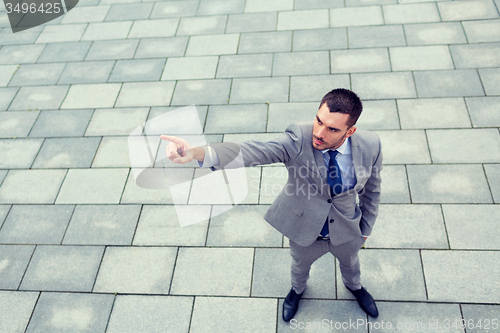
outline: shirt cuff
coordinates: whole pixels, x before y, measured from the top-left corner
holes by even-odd
[[[203,162],[198,161],[199,167],[204,168],[211,168],[215,166],[219,166],[220,165],[220,161],[217,155],[217,154],[213,148],[209,146],[202,146],[205,152],[205,156]]]

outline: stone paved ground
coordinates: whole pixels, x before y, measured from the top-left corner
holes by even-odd
[[[297,332],[311,322],[317,331],[335,331],[335,325],[359,324],[339,331],[368,332],[499,332],[500,318],[500,204],[500,1],[338,0],[196,0],[182,1],[82,0],[70,13],[44,25],[13,35],[4,8],[0,14],[0,305],[0,332]],[[384,146],[383,197],[376,229],[361,252],[363,283],[377,300],[381,315],[377,320],[368,319],[345,290],[332,257],[323,257],[312,268],[310,283],[294,325],[283,323],[280,308],[290,285],[287,241],[261,218],[286,178],[281,165],[247,169],[248,195],[238,207],[228,210],[228,201],[212,197],[206,188],[191,192],[191,200],[207,218],[203,222],[180,228],[170,190],[147,190],[137,186],[128,156],[128,134],[148,120],[185,105],[196,105],[208,141],[235,141],[272,138],[293,121],[311,120],[324,93],[335,87],[353,88],[364,101],[365,109],[357,127],[377,132]],[[167,173],[181,179],[203,176],[206,171],[167,165]],[[165,145],[157,136],[163,132],[151,125],[150,148],[162,157]],[[403,329],[388,329],[388,323],[402,325]],[[466,330],[456,324],[465,319]]]

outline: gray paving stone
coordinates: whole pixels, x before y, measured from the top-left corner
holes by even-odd
[[[115,204],[119,203],[122,193],[129,171],[128,169],[70,169],[68,172],[57,197],[56,203],[59,204]]]
[[[433,163],[496,163],[500,162],[500,137],[498,129],[449,129],[445,130],[428,130],[427,135]],[[488,145],[483,144],[488,141]]]
[[[280,247],[282,243],[282,235],[264,220],[263,216],[269,207],[258,205],[239,205],[221,214],[218,214],[219,205],[213,207],[207,239],[207,246],[224,246],[265,247]],[[222,208],[223,212],[227,208]]]
[[[19,110],[42,109],[58,109],[60,106],[68,91],[69,86],[41,86],[39,87],[21,87],[15,98],[9,108],[9,110]]]
[[[144,205],[142,209],[140,219],[134,236],[133,245],[146,246],[205,246],[208,224],[208,219],[212,207],[208,205],[187,205],[182,207],[170,205]],[[186,226],[181,226],[179,222],[179,215],[184,211],[198,220],[202,220],[202,222]],[[208,218],[203,220],[206,216]]]
[[[385,5],[382,6],[385,25],[386,24],[419,23],[440,22],[441,20],[435,3],[416,3],[412,4]]]
[[[109,167],[146,167],[150,166],[149,161],[145,162],[141,164],[136,162],[132,163],[130,158],[129,137],[125,136],[114,137],[112,136],[107,136],[102,138],[101,142],[98,149],[92,164],[92,167],[96,168]],[[154,155],[157,152],[160,139],[159,137],[148,137],[147,141]]]
[[[275,78],[262,78],[240,79],[233,79],[233,85],[232,83],[230,102],[232,104],[246,103],[277,102],[288,102],[289,81],[289,77],[277,77]]]
[[[187,35],[220,34],[224,33],[225,27],[226,27],[227,15],[222,15],[218,16],[194,17],[183,17],[180,22],[176,35],[179,36]]]
[[[408,165],[407,168],[408,173],[410,190],[413,203],[492,203],[491,195],[487,185],[483,170],[481,165],[473,164],[467,165]]]
[[[106,331],[109,333],[133,333],[142,331],[153,332],[159,332],[164,330],[168,327],[169,332],[187,332],[189,327],[194,299],[190,297],[154,296],[124,295],[116,296],[116,298]]]
[[[91,165],[100,142],[102,138],[97,137],[93,138],[49,138],[45,140],[43,145],[34,162],[32,168],[87,168]]]
[[[493,1],[489,0],[481,1],[463,1],[455,3],[453,2],[439,2],[437,3],[440,14],[443,21],[458,21],[479,19],[498,18],[499,16],[498,12]]]
[[[372,250],[361,250],[359,254],[361,266],[361,283],[371,294],[375,300],[425,301],[427,298],[420,257],[419,250],[391,250],[376,249]],[[343,285],[337,261],[337,289],[338,299],[354,299],[354,297]]]
[[[116,101],[115,107],[139,107],[160,106],[169,105],[175,85],[175,82],[136,82],[124,83],[117,100]]]
[[[135,3],[133,4],[118,4],[112,5],[105,17],[105,21],[114,21],[135,20],[146,19],[150,16],[154,3]]]
[[[262,170],[261,186],[259,196],[259,204],[272,204],[278,195],[282,190],[286,183],[288,178],[288,173],[285,167],[280,165],[280,166],[267,167],[263,167]]]
[[[496,67],[500,66],[500,62],[496,56],[500,50],[500,43],[487,43],[483,44],[475,44],[453,45],[450,48],[456,68],[475,68]]]
[[[30,168],[43,142],[43,139],[0,139],[0,168],[12,169],[19,168]]]
[[[268,31],[276,30],[277,24],[277,12],[265,12],[263,13],[235,14],[229,15],[227,24],[226,33],[245,32]]]
[[[265,132],[267,120],[267,112],[268,106],[265,104],[257,104],[253,105],[236,105],[214,106],[210,106],[209,109],[205,127],[205,133],[237,133],[260,132]]]
[[[239,34],[221,34],[217,35],[195,36],[190,37],[186,52],[186,56],[208,55],[231,54],[236,54],[237,52],[238,44],[240,36]]]
[[[239,54],[248,53],[283,52],[291,51],[292,45],[292,33],[289,31],[281,31],[277,32],[267,32],[245,33],[241,33],[238,51]]]
[[[232,296],[249,296],[251,284],[252,266],[254,253],[254,249],[250,248],[194,248],[182,247],[179,251],[171,287],[170,294],[191,295]]]
[[[5,66],[0,66],[0,86],[4,87],[8,85],[12,77],[16,72],[19,67],[18,65],[7,65]]]
[[[451,249],[498,250],[500,246],[491,231],[495,229],[495,216],[498,216],[500,205],[443,205],[443,212],[446,223],[446,227],[449,239]]]
[[[104,247],[92,246],[59,246],[43,245],[37,247],[31,260],[20,287],[21,290],[71,291],[82,291],[91,292],[94,282],[101,260],[104,251]]]
[[[154,19],[157,18],[174,17],[195,16],[199,4],[199,0],[191,1],[176,1],[160,2],[156,2],[152,11],[150,18]]]
[[[465,43],[467,42],[462,25],[458,22],[445,22],[443,23],[408,24],[404,24],[404,28],[405,34],[408,45],[422,45],[445,44],[454,44]]]
[[[458,304],[411,303],[397,302],[399,303],[379,302],[377,305],[379,309],[380,316],[375,319],[369,317],[368,327],[370,327],[370,332],[407,332],[411,331],[442,332],[451,332],[462,333],[465,331],[459,326],[452,327],[453,323],[460,322],[462,318],[460,308]]]
[[[500,164],[485,164],[484,167],[490,187],[492,194],[495,203],[500,203]]]
[[[243,13],[245,2],[245,0],[201,0],[198,9],[197,14],[198,16],[203,15],[213,15],[226,14]]]
[[[110,6],[81,6],[81,3],[79,1],[79,6],[75,7],[65,14],[60,24],[79,23],[100,22],[104,21],[105,18],[109,11]]]
[[[293,10],[293,0],[278,0],[270,2],[263,0],[246,0],[245,13],[260,12],[280,11]]]
[[[312,103],[269,103],[268,122],[267,132],[283,132],[290,124],[299,122],[308,121],[313,122],[319,107],[319,102]],[[286,121],[282,120],[286,119]]]
[[[277,304],[276,300],[261,298],[241,298],[219,297],[196,297],[191,321],[190,332],[194,333],[207,332],[232,332],[236,331],[241,332],[273,332],[276,327],[276,310]]]
[[[72,332],[104,332],[106,328],[108,318],[112,308],[114,299],[113,295],[78,293],[42,293],[39,299],[27,330],[27,332],[67,332],[68,330]]]
[[[217,69],[217,78],[253,77],[271,76],[273,58],[273,54],[252,54],[248,55],[235,55],[221,56],[219,62]]]
[[[497,20],[487,20],[469,21],[463,22],[463,26],[467,36],[469,43],[494,42],[500,42],[500,20],[496,19]]]
[[[220,104],[227,104],[229,96],[229,92],[231,85],[231,80],[227,79],[216,79],[214,80],[195,80],[179,81],[177,83],[171,105],[197,105]]]
[[[416,46],[414,47],[393,47],[389,48],[392,70],[397,71],[422,70],[455,69],[449,50],[447,46]]]
[[[437,98],[433,99],[402,99],[397,101],[400,120],[402,129],[419,129],[442,128],[466,128],[471,126],[471,124],[465,103],[463,98]]]
[[[331,8],[344,7],[344,2],[339,0],[295,0],[294,3],[294,9],[310,9]]]
[[[110,74],[112,70],[115,63],[114,61],[87,61],[85,62],[80,62],[70,63],[66,65],[64,71],[60,77],[58,82],[59,84],[90,83],[100,83],[107,82]]]
[[[435,251],[425,250],[421,253],[429,301],[464,302],[498,303],[500,292],[500,283],[496,277],[498,276],[498,265],[495,264],[499,261],[500,252],[496,251]],[[467,271],[465,274],[462,267],[467,267]]]
[[[55,110],[45,111],[41,111],[29,134],[30,137],[55,137],[78,136],[83,136],[92,115],[93,110],[89,109],[85,110],[67,110],[61,111]],[[61,126],[62,123],[65,126]]]
[[[121,84],[115,83],[104,83],[100,84],[73,84],[70,88],[61,106],[62,109],[77,109],[100,108],[113,107],[116,99],[121,87]]]
[[[14,34],[11,29],[3,29],[0,33],[0,45],[19,44],[31,44],[35,42],[39,35],[43,27],[39,26],[37,27],[33,27],[27,30],[21,31]]]
[[[408,72],[385,72],[383,73],[351,74],[352,90],[356,92],[361,99],[382,99],[405,98],[416,98],[416,90],[412,74]]]
[[[214,56],[204,56],[202,57],[186,57],[168,58],[162,75],[162,80],[173,80],[196,79],[214,79],[220,57]]]
[[[91,45],[91,42],[69,42],[65,43],[50,43],[45,46],[45,48],[38,59],[37,63],[55,62],[62,61],[60,62],[78,61],[82,61],[85,57]]]
[[[224,138],[223,142],[229,142],[238,143],[251,140],[262,141],[270,141],[275,139],[282,133],[252,133],[250,134],[224,134]]]
[[[463,312],[463,317],[468,324],[472,318],[474,325],[474,327],[468,327],[466,332],[475,333],[484,332],[484,329],[488,329],[492,328],[493,324],[493,319],[499,318],[500,314],[500,307],[497,305],[491,305],[469,304],[461,304],[462,314]]]
[[[95,284],[93,292],[107,292],[155,294],[168,294],[173,270],[177,254],[177,247],[107,247]]]
[[[384,25],[384,19],[381,6],[364,6],[362,7],[354,7],[338,8],[330,9],[330,26],[333,27],[366,26],[377,25]]]
[[[385,204],[380,206],[377,222],[372,234],[366,241],[366,248],[410,248],[423,249],[427,248],[436,249],[448,249],[448,241],[446,231],[443,219],[441,209],[439,205],[412,205],[390,204]]]
[[[108,60],[129,59],[133,58],[135,52],[138,46],[139,40],[118,40],[116,41],[98,41],[93,43],[85,59],[86,60]]]
[[[85,245],[131,245],[137,223],[141,209],[140,205],[84,205],[76,207],[64,237],[62,244]]]
[[[33,253],[35,246],[21,245],[0,245],[0,261],[2,265],[0,281],[0,288],[7,290],[17,290]],[[4,306],[6,306],[6,299],[4,299],[6,293],[1,292],[0,295],[0,303]],[[5,323],[8,318],[4,318],[0,315],[0,322]],[[0,329],[8,331],[6,327],[3,327],[0,323]],[[6,307],[3,311],[7,311]]]
[[[290,82],[290,102],[301,102],[303,101],[319,103],[324,95],[329,91],[335,88],[350,88],[350,80],[348,75],[327,75],[311,76],[292,76]]]
[[[41,203],[53,204],[57,195],[61,184],[66,174],[66,170],[10,170],[7,176],[4,180],[0,189],[0,203],[15,203],[24,204],[28,203],[33,204]]]
[[[408,182],[406,173],[406,169],[404,165],[385,165],[382,170],[381,174],[384,184],[384,189],[381,195],[381,203],[410,203],[410,198],[409,193]]]
[[[422,71],[414,72],[415,83],[419,98],[432,97],[451,97],[474,96],[484,96],[484,92],[476,70],[449,70],[447,71]]]
[[[303,75],[326,74],[330,74],[330,59],[328,51],[316,51],[314,52],[299,52],[277,53],[274,54],[273,70],[273,76]]]
[[[0,137],[8,138],[19,137],[24,137],[28,136],[28,134],[38,116],[39,112],[35,111],[20,111],[18,112],[4,112],[0,113],[0,121],[1,119],[0,128]]]
[[[11,210],[0,232],[0,242],[6,244],[60,244],[65,232],[73,211],[74,207],[65,205],[60,206],[48,205],[14,205]]]
[[[2,221],[2,223],[5,216],[5,215],[2,216],[2,214],[7,214],[7,213],[8,212],[3,210],[6,209],[7,206],[1,206],[0,204],[0,221]],[[1,185],[6,176],[8,172],[8,170],[0,170],[0,185]]]
[[[12,101],[16,95],[19,89],[20,88],[14,87],[16,88],[0,88],[0,109],[1,111],[5,111],[10,105]]]
[[[278,13],[278,19],[277,30],[289,30],[312,29],[321,29],[329,27],[329,14],[327,9],[316,9],[314,10],[284,11]]]
[[[115,66],[109,79],[109,82],[143,81],[155,81],[159,80],[165,63],[165,59],[149,59],[147,60],[123,60],[117,61]]]
[[[479,71],[481,79],[482,82],[487,95],[500,95],[500,80],[498,77],[499,72],[500,74],[500,69],[496,68],[491,68],[493,69],[480,69]]]
[[[473,126],[474,127],[496,127],[500,126],[500,120],[497,116],[499,111],[500,103],[500,97],[477,97],[475,98],[465,98]]]
[[[402,25],[390,25],[386,26],[379,26],[357,27],[348,27],[347,29],[348,33],[349,47],[352,48],[381,47],[394,46],[405,46],[406,44],[404,33]]]
[[[356,124],[357,128],[368,130],[396,130],[400,129],[398,113],[395,100],[373,100],[369,101],[363,101],[363,111]]]
[[[157,20],[139,20],[135,21],[127,38],[134,38],[157,37],[167,37],[174,36],[180,19],[159,19]]]
[[[426,133],[422,130],[405,130],[403,131],[397,130],[395,131],[377,131],[384,149],[384,163],[389,164],[414,164],[431,163],[431,161],[427,144]]]
[[[335,324],[340,325],[336,328],[341,328],[343,323],[366,323],[366,315],[355,301],[323,300],[302,300],[299,308],[293,322],[287,323],[281,319],[281,312],[283,302],[280,298],[278,308],[278,333],[294,332],[298,329],[312,329],[317,332],[325,330],[330,330],[335,331]],[[356,332],[365,333],[368,331],[365,325],[360,325],[359,328],[355,325]]]
[[[0,291],[0,302],[3,308],[2,312],[0,314],[0,330],[7,332],[24,332],[31,316],[38,299],[39,293],[35,292],[24,292],[4,291]]]
[[[291,284],[290,278],[291,258],[288,249],[272,249],[256,248],[254,263],[254,270],[252,284],[252,296],[273,297],[284,298],[290,290]],[[335,280],[335,266],[334,257],[328,253],[317,260],[311,267],[309,280],[303,297],[308,298],[331,299],[335,298],[336,291]]]
[[[49,43],[64,42],[75,42],[79,41],[86,30],[88,24],[72,24],[68,25],[46,25],[36,41],[37,44]]]
[[[347,48],[347,37],[346,28],[333,28],[329,29],[300,30],[298,30],[293,32],[293,51],[308,51],[319,50],[342,49]]]
[[[365,49],[339,50],[329,52],[331,55],[331,73],[345,73],[368,72],[387,72],[391,70],[391,65],[389,59],[389,54],[386,48],[369,48]]]
[[[125,39],[129,33],[132,25],[132,21],[121,21],[117,22],[107,22],[89,23],[87,28],[84,34],[81,38],[82,41],[91,40],[106,40],[121,39]]]
[[[134,58],[138,59],[141,58],[161,58],[168,57],[183,56],[188,42],[188,37],[173,37],[171,38],[163,38],[141,39],[140,43],[135,54]]]

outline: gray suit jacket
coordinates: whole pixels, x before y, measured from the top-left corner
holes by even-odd
[[[381,184],[380,172],[382,168],[382,156],[380,140],[376,134],[358,129],[351,137],[351,150],[357,183],[352,189],[331,197],[329,185],[327,183],[327,172],[322,153],[312,146],[312,123],[290,125],[285,132],[273,141],[266,142],[248,141],[240,144],[224,143],[211,143],[220,160],[220,168],[227,167],[241,151],[245,167],[281,162],[285,164],[289,177],[285,186],[264,216],[265,220],[292,241],[302,246],[308,246],[316,240],[327,218],[334,221],[328,225],[332,245],[339,245],[361,237],[370,235],[377,215],[380,198]],[[355,202],[358,195],[359,205]]]

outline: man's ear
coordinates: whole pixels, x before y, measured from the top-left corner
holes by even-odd
[[[346,137],[350,137],[353,133],[354,134],[357,128],[355,126],[351,126],[346,132]]]

